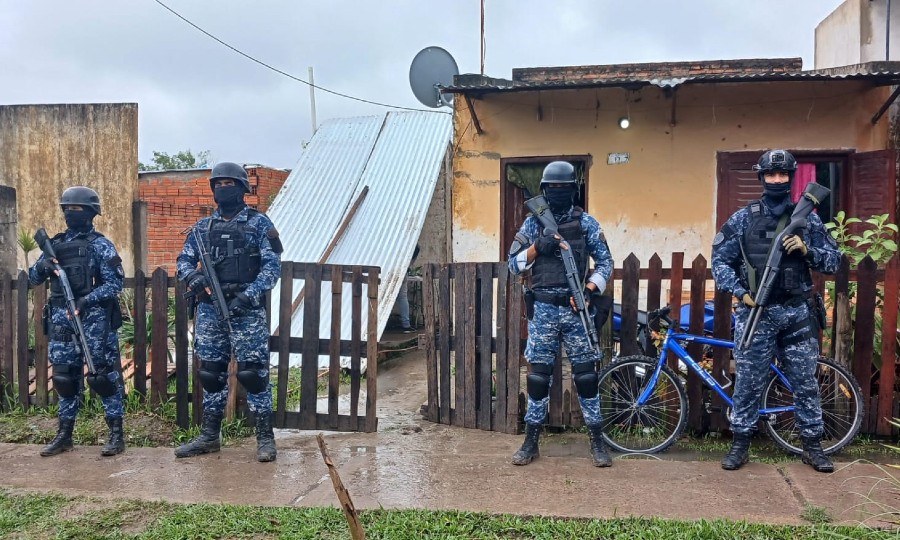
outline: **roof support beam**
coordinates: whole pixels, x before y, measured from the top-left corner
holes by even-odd
[[[900,85],[898,85],[889,97],[872,118],[871,121],[872,125],[875,125],[881,117],[891,105],[897,98],[900,93]]]
[[[469,110],[471,118],[475,128],[478,135],[482,135],[484,132],[482,128],[474,107],[473,102],[469,94],[464,94],[465,100]]]

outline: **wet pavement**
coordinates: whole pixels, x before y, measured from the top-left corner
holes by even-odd
[[[735,473],[723,471],[716,461],[696,461],[677,451],[646,459],[617,456],[613,468],[598,469],[590,465],[586,434],[546,437],[542,442],[542,457],[527,467],[513,467],[508,460],[521,443],[522,437],[429,424],[415,414],[422,402],[425,371],[420,355],[407,355],[379,369],[379,434],[325,433],[330,452],[357,508],[427,508],[578,517],[651,516],[686,519],[723,518],[800,525],[806,504],[827,508],[838,523],[864,520],[877,509],[866,499],[900,509],[900,486],[877,481],[888,475],[873,465],[838,463],[839,470],[831,475],[819,474],[798,462],[776,465],[751,463]],[[53,458],[39,458],[39,446],[0,444],[0,486],[16,489],[63,492],[67,494],[182,502],[217,502],[256,505],[337,506],[337,500],[312,432],[278,431],[279,457],[275,463],[256,463],[254,443],[223,449],[222,453],[176,460],[170,448],[130,448],[121,456],[102,458],[97,447],[82,447]]]

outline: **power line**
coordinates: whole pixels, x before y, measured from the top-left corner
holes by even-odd
[[[445,111],[413,108],[388,104],[357,97],[331,90],[311,83],[277,68],[258,59],[240,50],[207,31],[180,14],[160,0],[153,0],[158,4],[171,13],[186,23],[207,36],[236,53],[266,68],[291,79],[316,89],[341,97],[365,103],[380,106],[396,109],[423,112],[427,112],[449,114]]]

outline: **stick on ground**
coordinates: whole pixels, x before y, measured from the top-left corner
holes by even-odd
[[[316,436],[323,459],[326,465],[339,501],[341,505],[349,526],[352,540],[365,540],[366,536],[349,493],[342,483],[336,468],[328,453],[327,447],[321,433]]]

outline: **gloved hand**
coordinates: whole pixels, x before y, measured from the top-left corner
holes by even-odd
[[[784,238],[783,243],[783,247],[787,254],[790,254],[799,250],[801,256],[806,256],[808,252],[808,248],[799,235],[789,235]]]
[[[743,304],[750,308],[753,308],[757,306],[757,305],[753,298],[749,293],[745,293],[740,300],[744,303]]]
[[[589,309],[591,301],[591,297],[594,291],[589,287],[585,286],[583,293],[585,304],[585,310]],[[574,297],[570,297],[570,305],[573,310],[577,311],[577,305],[575,301]]]
[[[89,303],[86,297],[81,297],[76,299],[75,303],[76,315],[83,316],[89,307]]]
[[[242,292],[238,292],[230,302],[228,306],[230,313],[234,316],[242,316],[247,314],[254,308],[253,303],[249,297]]]
[[[45,279],[53,275],[55,271],[55,266],[51,259],[44,258],[36,262],[35,267],[38,274]]]
[[[556,235],[541,235],[534,243],[536,251],[541,255],[550,256],[554,255],[560,244],[560,238]]]
[[[200,271],[195,271],[186,276],[185,281],[186,286],[198,300],[205,301],[210,297],[208,290],[209,284],[204,276]]]

